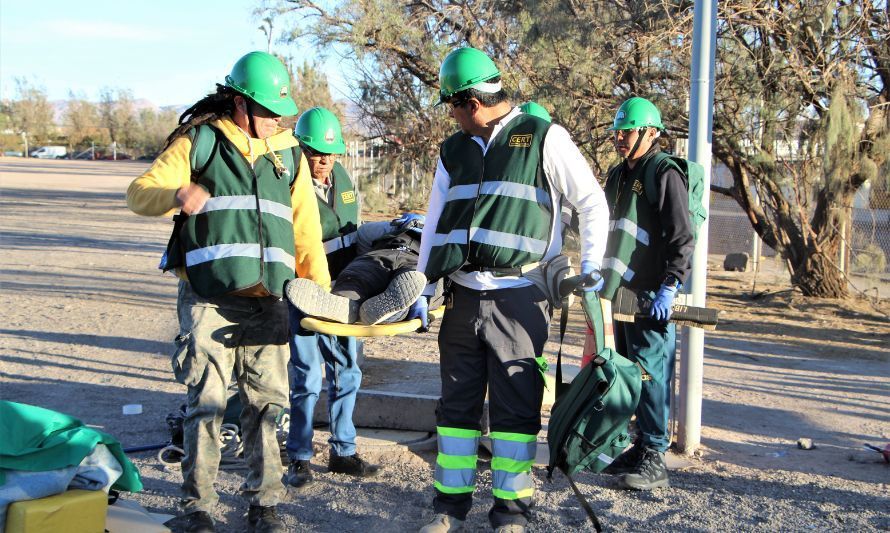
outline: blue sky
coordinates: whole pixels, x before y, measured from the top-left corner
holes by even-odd
[[[266,39],[252,13],[260,0],[138,0],[110,1],[88,0],[77,1],[47,0],[32,2],[21,0],[0,0],[0,96],[11,99],[15,94],[14,78],[24,77],[45,90],[50,100],[64,100],[73,91],[95,101],[103,87],[130,89],[136,99],[146,99],[159,106],[191,104],[213,89],[216,82],[221,82],[239,57],[250,50],[266,50]],[[303,61],[302,48],[272,43],[272,50]]]

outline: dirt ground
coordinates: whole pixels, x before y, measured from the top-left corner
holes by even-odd
[[[716,258],[709,275],[709,305],[722,310],[720,328],[706,334],[701,454],[671,473],[672,488],[643,493],[618,491],[610,475],[579,474],[579,485],[608,530],[687,531],[764,530],[890,530],[890,470],[877,453],[863,451],[863,442],[882,446],[890,441],[890,306],[888,302],[807,300],[792,292],[772,264],[757,274],[720,272]],[[0,239],[2,243],[0,334],[0,397],[66,412],[117,437],[125,447],[166,442],[165,415],[182,404],[185,389],[173,381],[168,358],[175,333],[175,280],[156,268],[170,229],[170,220],[138,217],[127,210],[124,195],[128,182],[146,168],[146,163],[24,160],[0,157]],[[359,451],[386,466],[382,476],[361,482],[325,472],[326,448],[320,438],[320,453],[313,462],[318,482],[302,495],[292,497],[279,507],[292,531],[414,531],[430,516],[433,451],[409,452],[399,448],[366,445]],[[366,388],[438,394],[437,350],[434,331],[428,334],[372,339],[365,343]],[[544,468],[535,467],[539,487],[532,532],[589,530],[589,523],[561,474],[548,483]],[[163,468],[152,452],[131,455],[145,482],[145,491],[128,496],[155,512],[175,514],[180,471]],[[225,532],[245,530],[245,505],[238,494],[244,472],[226,469],[219,476],[220,505],[215,514]],[[467,530],[486,531],[491,477],[483,466]],[[577,363],[583,333],[576,314],[566,339],[570,360]],[[142,404],[142,415],[123,416],[123,404]],[[802,437],[814,439],[815,450],[799,450],[795,444]],[[552,364],[556,346],[551,342],[549,355]]]

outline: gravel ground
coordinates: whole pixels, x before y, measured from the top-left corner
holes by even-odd
[[[878,453],[860,451],[862,442],[882,445],[890,441],[890,369],[888,303],[812,301],[785,292],[781,277],[773,272],[760,273],[752,296],[753,275],[711,271],[709,304],[722,309],[720,329],[706,335],[702,446],[696,458],[672,458],[671,488],[641,494],[616,490],[610,475],[579,474],[577,481],[608,530],[687,531],[748,530],[890,530],[890,466],[880,463]],[[0,341],[0,397],[67,412],[116,436],[126,446],[166,442],[165,415],[181,404],[185,390],[173,381],[169,364],[170,344],[175,333],[175,281],[155,269],[170,229],[170,220],[136,217],[125,208],[124,193],[130,180],[146,168],[143,163],[24,160],[0,157],[0,226],[4,251],[0,285],[3,301]],[[292,531],[416,531],[430,514],[433,452],[359,442],[362,455],[386,467],[379,477],[360,481],[327,472],[323,431],[318,433],[319,453],[313,462],[318,482],[302,494],[291,494],[280,509]],[[366,343],[365,384],[370,389],[438,394],[435,330],[431,334],[371,339]],[[561,473],[548,483],[544,467],[535,467],[539,487],[533,531],[579,531],[590,527]],[[151,452],[132,455],[145,483],[145,492],[128,496],[154,512],[175,513],[180,471],[163,467]],[[219,476],[220,505],[215,514],[223,531],[245,531],[245,505],[238,495],[243,472],[226,469]],[[486,530],[491,474],[483,467],[467,530]],[[577,362],[583,332],[575,314],[566,341],[570,362]],[[132,403],[143,404],[142,415],[123,416],[121,406]],[[813,438],[817,448],[804,451],[795,446],[799,437]]]

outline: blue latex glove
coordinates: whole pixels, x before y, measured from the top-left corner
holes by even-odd
[[[422,295],[410,306],[406,320],[416,319],[417,318],[421,320],[421,327],[416,331],[423,332],[428,331],[428,316],[429,298]]]
[[[678,287],[673,285],[661,285],[654,298],[649,313],[650,316],[656,320],[666,323],[669,319],[671,315],[673,301],[678,291]]]
[[[590,261],[584,260],[581,263],[582,286],[581,284],[583,292],[598,291],[604,287],[604,280],[596,264]]]
[[[414,213],[404,213],[402,216],[392,221],[390,225],[396,226],[399,231],[404,231],[412,227],[421,228],[425,221],[425,217],[426,216]]]

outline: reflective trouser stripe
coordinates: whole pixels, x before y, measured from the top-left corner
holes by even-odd
[[[536,436],[524,434],[500,432],[491,432],[493,458],[491,464],[493,478],[492,484],[494,496],[501,499],[512,500],[531,497],[534,492],[534,487],[531,469],[534,462],[537,447]]]
[[[472,493],[475,488],[477,453],[481,432],[477,430],[468,430],[459,428],[437,427],[438,452],[434,477],[434,485],[436,489],[444,493],[453,494]]]

